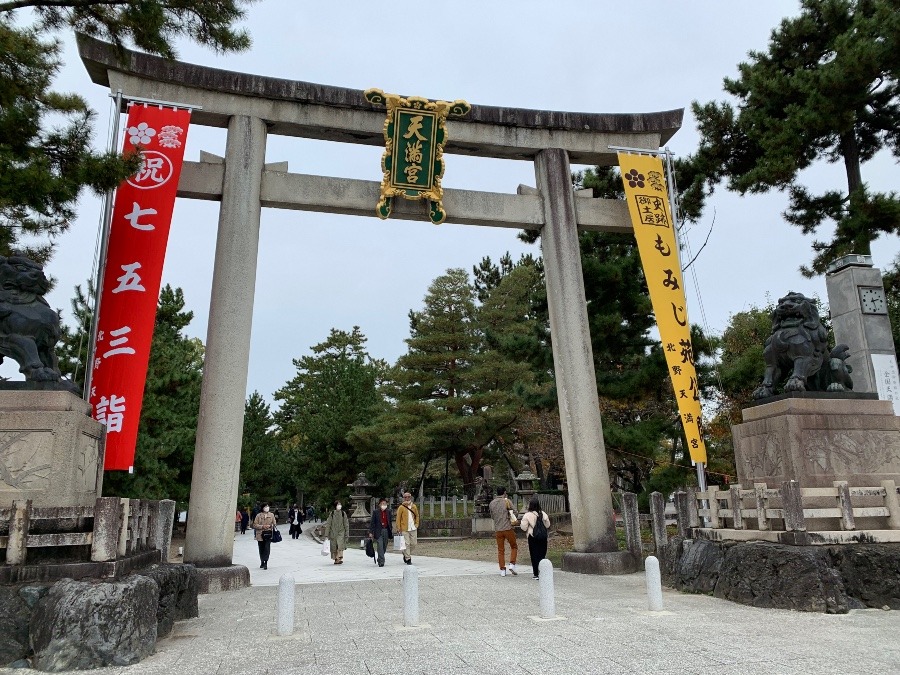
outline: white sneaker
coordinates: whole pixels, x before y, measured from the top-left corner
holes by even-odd
[[[508,569],[509,573],[517,577],[517,573],[514,565],[510,564],[507,569]]]
[[[507,570],[505,569],[501,569],[500,572],[500,576],[505,577],[507,574]]]

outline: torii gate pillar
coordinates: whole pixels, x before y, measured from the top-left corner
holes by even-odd
[[[618,552],[610,486],[595,377],[595,372],[586,306],[575,205],[568,154],[564,149],[549,148],[538,153],[535,159],[537,187],[542,199],[544,218],[541,239],[552,341],[554,368],[575,547],[575,552],[564,553],[563,570],[588,573],[622,573],[635,571],[636,563],[627,551]]]
[[[226,567],[232,564],[235,501],[238,487],[256,274],[261,210],[260,193],[266,146],[266,126],[260,118],[235,115],[229,121],[214,267],[198,426],[191,486],[184,561],[202,567]]]

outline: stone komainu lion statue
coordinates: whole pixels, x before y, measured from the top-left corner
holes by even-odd
[[[765,343],[764,349],[765,371],[763,382],[753,393],[754,400],[773,396],[777,385],[787,376],[783,389],[787,392],[798,391],[844,391],[852,388],[851,369],[844,361],[849,355],[849,347],[843,344],[836,346],[829,355],[827,348],[827,333],[822,324],[814,301],[799,293],[792,292],[779,300],[773,314],[772,333]]]
[[[55,346],[61,335],[60,320],[58,315],[41,296],[49,290],[50,285],[41,266],[28,258],[20,256],[0,257],[0,361],[9,356],[20,364],[20,371],[29,381],[57,382],[61,380]]]

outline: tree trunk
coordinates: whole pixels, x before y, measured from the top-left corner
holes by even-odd
[[[851,129],[840,136],[840,148],[844,162],[848,185],[848,193],[852,197],[854,193],[863,188],[858,143],[855,135],[855,131]],[[853,253],[864,254],[871,254],[871,246],[872,236],[867,232],[860,232],[854,240],[854,248]]]
[[[417,492],[419,497],[421,498],[423,494],[423,489],[424,479],[429,465],[431,460],[431,456],[425,461],[423,466],[423,470],[420,476]]]

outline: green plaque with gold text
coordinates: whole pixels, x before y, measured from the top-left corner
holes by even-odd
[[[363,93],[370,104],[387,106],[387,114],[384,126],[385,148],[381,163],[383,174],[379,201],[375,211],[382,220],[390,216],[393,198],[397,196],[412,200],[427,200],[429,204],[429,217],[436,225],[444,221],[447,215],[442,204],[443,193],[441,183],[444,170],[443,150],[447,137],[445,122],[448,116],[462,117],[472,109],[466,101],[458,100],[453,102],[435,101],[418,97],[403,98],[397,95],[387,94],[378,89],[369,89]]]

